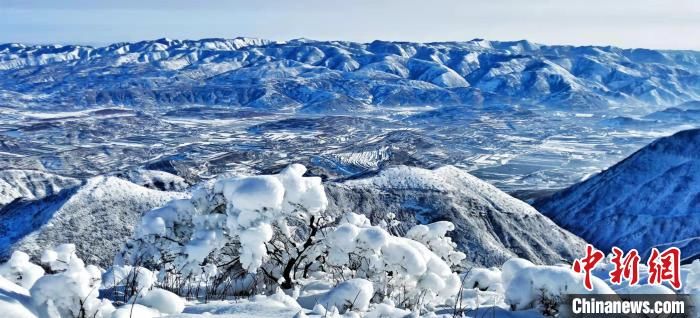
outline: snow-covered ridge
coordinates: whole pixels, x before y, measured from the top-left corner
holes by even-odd
[[[0,44],[0,75],[12,81],[0,81],[0,89],[28,96],[45,96],[34,103],[47,102],[82,106],[101,105],[161,105],[206,104],[259,107],[286,110],[305,107],[306,111],[321,112],[341,106],[361,109],[363,105],[453,105],[503,101],[517,98],[525,102],[565,107],[593,108],[619,104],[672,105],[700,98],[699,74],[700,53],[691,51],[666,51],[601,47],[547,46],[524,41],[502,42],[478,40],[463,42],[420,43],[376,41],[368,43],[296,40],[281,42],[244,38],[228,39],[177,40],[163,39],[130,43],[121,43],[99,48],[69,45],[28,46],[19,44]]]
[[[16,199],[21,198],[30,200],[43,198],[50,195],[56,194],[64,189],[73,187],[81,184],[80,180],[72,178],[64,177],[40,171],[30,170],[4,170],[0,172],[0,208]]]
[[[686,242],[690,244],[678,244],[684,254],[684,258],[691,259],[698,256],[697,238],[700,234],[700,129],[684,131],[656,140],[619,163],[579,184],[573,186],[535,204],[538,209],[555,220],[558,224],[603,249],[610,249],[613,245],[625,249],[637,248],[642,254],[647,253],[651,247],[674,242]]]
[[[525,257],[537,263],[554,263],[571,259],[580,252],[584,242],[562,229],[524,202],[513,198],[489,184],[455,167],[448,166],[432,170],[407,167],[384,168],[378,175],[340,182],[325,183],[329,201],[328,215],[337,216],[349,211],[365,214],[375,222],[384,221],[390,212],[398,216],[401,230],[407,230],[414,225],[448,220],[456,225],[453,236],[459,250],[467,252],[469,263],[480,265],[499,265],[512,256]],[[43,246],[75,241],[78,254],[94,263],[104,266],[109,259],[95,258],[97,251],[113,253],[133,231],[141,214],[171,199],[185,196],[184,190],[188,186],[178,177],[161,172],[145,171],[131,171],[118,176],[101,176],[88,179],[81,185],[65,189],[42,198],[27,196],[0,209],[0,235],[5,238],[0,243],[0,257],[7,258],[13,250],[23,250],[36,258]]]
[[[27,66],[37,66],[62,62],[69,62],[77,60],[89,60],[107,57],[125,56],[132,54],[141,54],[141,58],[133,61],[148,62],[146,55],[156,59],[167,58],[170,54],[154,54],[154,52],[181,51],[234,51],[249,46],[263,46],[273,42],[262,39],[241,37],[232,39],[225,39],[217,38],[197,40],[174,40],[166,38],[150,41],[144,41],[133,43],[117,43],[104,47],[98,47],[75,45],[26,45],[14,43],[0,44],[0,69],[9,69]]]
[[[100,176],[90,178],[80,185],[67,188],[39,199],[27,197],[22,200],[16,200],[0,209],[0,258],[6,259],[13,250],[23,250],[35,258],[47,246],[68,242],[76,242],[79,254],[90,262],[103,265],[111,262],[111,256],[126,238],[130,236],[137,221],[142,213],[171,199],[181,197],[183,193],[153,190],[113,176]]]
[[[400,166],[380,171],[376,177],[349,181],[344,184],[354,187],[360,187],[370,185],[383,189],[402,190],[419,190],[446,192],[459,192],[466,196],[477,198],[485,206],[500,206],[507,207],[506,212],[522,215],[537,215],[537,211],[529,205],[508,195],[494,186],[475,177],[453,166],[445,166],[432,170],[404,166]]]
[[[510,196],[491,185],[455,167],[447,166],[431,170],[412,167],[398,166],[384,169],[376,175],[337,183],[328,183],[326,187],[329,197],[329,212],[355,211],[366,215],[375,222],[386,219],[390,215],[394,215],[406,226],[442,221],[454,222],[455,229],[451,234],[459,249],[467,254],[467,262],[483,266],[497,266],[512,257],[523,257],[538,263],[554,264],[572,259],[583,251],[585,242],[561,228],[527,204]]]

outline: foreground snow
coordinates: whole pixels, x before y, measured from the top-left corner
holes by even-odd
[[[29,262],[26,254],[17,251],[9,262],[0,266],[0,311],[9,317],[25,318],[52,317],[78,317],[83,311],[92,317],[111,318],[134,317],[140,318],[161,317],[228,317],[232,318],[263,317],[398,317],[414,316],[452,317],[455,311],[468,317],[476,317],[487,313],[496,317],[541,317],[540,308],[542,299],[558,300],[567,293],[589,293],[583,287],[581,274],[571,271],[568,266],[551,266],[535,265],[523,259],[511,259],[500,268],[473,268],[466,271],[457,280],[463,284],[454,304],[437,306],[429,310],[412,311],[398,308],[390,299],[373,303],[374,288],[372,282],[362,279],[352,279],[333,285],[315,278],[304,280],[296,290],[286,293],[279,289],[270,294],[209,301],[187,301],[170,292],[156,287],[157,275],[143,268],[122,270],[116,267],[106,272],[92,265],[86,266],[75,254],[75,246],[64,245],[46,251],[42,259],[42,266],[54,274],[44,274],[41,268]],[[604,279],[593,277],[594,293],[664,294],[675,292],[666,286],[615,286],[615,291]],[[126,304],[98,298],[98,290],[103,292],[115,288],[114,281],[134,281],[138,293]],[[700,260],[682,267],[683,287],[679,292],[693,294],[700,301]],[[604,263],[599,271],[604,272],[610,264]]]

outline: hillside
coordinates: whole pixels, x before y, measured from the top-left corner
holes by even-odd
[[[668,137],[658,139],[617,164],[585,181],[555,194],[549,198],[536,202],[535,207],[563,227],[580,236],[600,248],[607,250],[614,246],[626,249],[636,248],[643,254],[656,245],[681,241],[686,243],[678,244],[687,259],[697,255],[700,247],[693,238],[700,237],[700,130],[694,129],[680,132]]]
[[[115,177],[100,176],[88,179],[83,185],[66,189],[38,200],[17,200],[0,209],[0,257],[7,258],[12,250],[22,250],[37,258],[46,247],[69,242],[76,244],[80,256],[94,263],[103,265],[111,264],[111,257],[127,237],[131,235],[135,225],[143,213],[183,194],[176,192],[166,192],[149,189]]]
[[[402,223],[395,230],[399,232],[406,230],[415,224],[423,224],[445,220],[455,223],[455,229],[451,234],[459,249],[467,254],[467,262],[484,266],[498,266],[511,257],[522,257],[537,263],[554,264],[571,260],[585,249],[585,242],[574,235],[560,228],[556,224],[527,204],[510,196],[491,185],[455,167],[447,166],[432,170],[401,166],[388,168],[373,176],[326,185],[330,203],[329,211],[353,211],[367,215],[375,222],[386,220],[390,212]]]

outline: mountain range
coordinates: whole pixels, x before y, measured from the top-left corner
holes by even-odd
[[[162,39],[97,47],[74,45],[40,45],[0,44],[0,105],[60,105],[71,109],[98,105],[123,105],[139,107],[203,104],[247,107],[266,110],[312,113],[345,113],[385,106],[410,105],[474,105],[517,102],[521,104],[546,105],[563,109],[584,109],[593,110],[622,107],[627,110],[656,109],[700,98],[700,53],[691,51],[672,51],[641,49],[622,49],[614,47],[542,45],[526,41],[501,42],[478,39],[462,42],[421,43],[376,41],[370,43],[300,40],[281,42],[247,38],[229,39],[175,40]]]
[[[587,240],[606,251],[615,246],[647,253],[652,246],[679,245],[689,260],[698,255],[698,217],[700,86],[700,52],[588,46],[543,45],[525,41],[500,42],[478,39],[462,42],[419,43],[376,41],[370,43],[300,40],[281,42],[247,38],[187,40],[161,39],[105,46],[0,44],[0,238],[0,255],[5,256],[14,248],[26,249],[35,256],[40,246],[69,240],[77,243],[82,257],[105,265],[109,260],[91,258],[89,249],[94,247],[109,256],[130,233],[139,215],[171,198],[183,196],[190,186],[226,175],[266,173],[297,161],[325,180],[333,213],[362,212],[377,222],[393,212],[403,224],[398,231],[413,224],[449,220],[456,224],[454,240],[467,255],[469,263],[492,266],[514,256],[549,264],[572,259]],[[685,130],[633,152],[654,139]],[[502,191],[535,203],[534,208]]]

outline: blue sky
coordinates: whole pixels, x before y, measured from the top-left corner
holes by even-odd
[[[124,41],[134,41],[165,37],[185,39],[246,36],[283,40],[303,37],[322,40],[346,40],[366,42],[375,39],[417,41],[469,40],[475,38],[498,40],[514,40],[525,39],[546,44],[603,45],[674,49],[700,49],[700,0],[493,0],[483,1],[463,0],[395,1],[391,0],[331,1],[308,0],[268,1],[123,0],[119,1],[56,0],[0,0],[0,42],[45,43],[72,43],[100,45]]]

